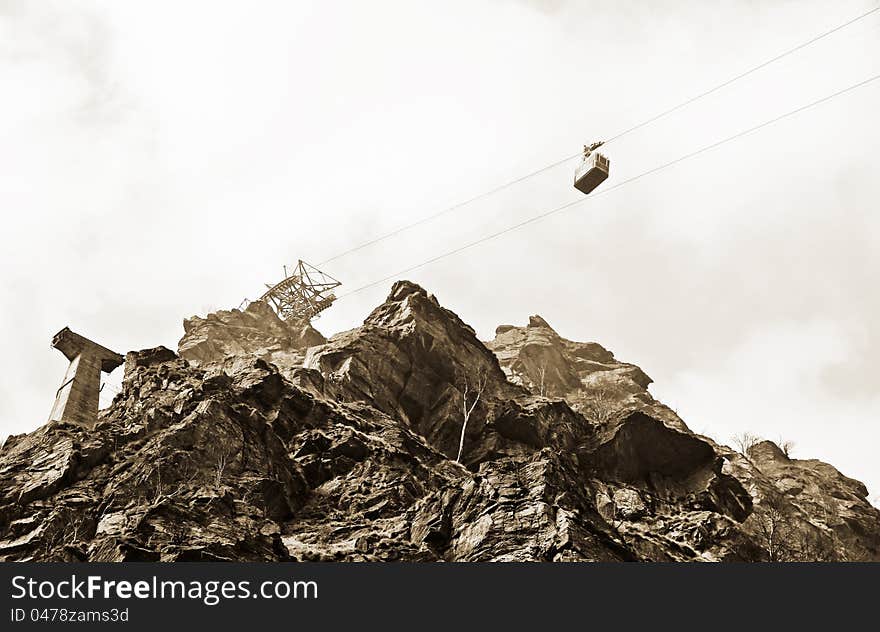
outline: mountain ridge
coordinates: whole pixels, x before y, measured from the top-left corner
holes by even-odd
[[[866,487],[820,461],[791,459],[773,442],[755,443],[743,454],[692,432],[679,416],[648,393],[651,380],[637,365],[619,361],[599,343],[567,341],[538,315],[525,326],[500,325],[493,340],[483,343],[463,320],[417,284],[401,280],[359,327],[326,338],[309,325],[284,322],[264,303],[187,319],[177,353],[163,347],[127,353],[122,390],[90,429],[64,422],[52,422],[29,434],[10,437],[0,450],[0,560],[123,560],[696,561],[880,560],[880,511],[868,504]]]

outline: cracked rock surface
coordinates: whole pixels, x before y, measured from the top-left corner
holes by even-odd
[[[619,361],[599,344],[567,341],[536,315],[523,327],[502,325],[491,342],[478,341],[473,329],[419,286],[404,281],[355,329],[326,338],[308,325],[284,323],[263,303],[188,320],[177,352],[162,347],[128,353],[122,391],[90,428],[54,421],[27,435],[10,436],[0,450],[0,560],[164,561],[203,560],[278,561],[669,561],[880,560],[880,512],[868,503],[866,487],[819,461],[790,459],[772,442],[757,443],[744,455],[695,433],[671,410],[649,395],[650,378],[637,366]],[[470,409],[462,443],[463,412]]]

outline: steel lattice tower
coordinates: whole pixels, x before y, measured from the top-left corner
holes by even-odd
[[[317,317],[320,313],[332,305],[336,298],[333,289],[341,285],[339,281],[305,262],[299,259],[294,273],[288,276],[285,268],[286,278],[273,286],[267,285],[268,290],[261,296],[260,300],[270,305],[280,317],[286,320],[310,320]]]

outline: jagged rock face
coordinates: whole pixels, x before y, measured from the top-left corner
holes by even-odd
[[[823,462],[789,459],[778,446],[768,441],[758,443],[745,456],[692,433],[674,411],[653,399],[646,387],[652,382],[638,367],[616,361],[611,353],[596,343],[577,343],[562,338],[540,316],[532,316],[527,327],[501,325],[487,346],[498,355],[501,365],[512,381],[549,396],[561,396],[599,428],[598,433],[607,440],[590,456],[600,469],[593,475],[601,480],[622,482],[628,487],[624,497],[619,490],[604,495],[599,502],[605,513],[616,512],[624,517],[620,529],[632,537],[637,534],[653,541],[658,529],[665,530],[676,513],[673,535],[682,546],[690,546],[678,536],[690,529],[690,537],[702,541],[706,531],[729,540],[729,550],[718,558],[780,561],[803,560],[880,560],[880,512],[867,501],[867,489]],[[691,506],[687,510],[664,504],[663,497],[682,498],[687,494],[668,474],[678,469],[691,487]],[[648,509],[632,512],[632,494],[638,494],[635,506]]]
[[[537,315],[530,317],[527,327],[503,325],[496,328],[496,337],[485,345],[498,356],[502,368],[510,381],[523,386],[533,393],[549,397],[563,398],[576,410],[595,422],[604,422],[614,417],[636,410],[643,410],[677,428],[687,430],[684,422],[671,410],[655,401],[647,389],[652,380],[638,366],[617,361],[612,353],[597,343],[574,342],[561,337],[544,319]]]
[[[749,448],[747,456],[737,454],[731,458],[731,470],[747,487],[756,499],[755,513],[743,525],[753,538],[763,545],[763,557],[778,561],[809,559],[820,561],[876,561],[880,558],[880,513],[867,501],[868,491],[862,483],[845,476],[832,466],[814,459],[791,459],[772,441],[762,441]],[[775,540],[773,551],[768,551],[771,537]]]
[[[409,282],[397,282],[386,302],[371,313],[362,327],[334,336],[324,345],[310,349],[304,367],[320,372],[324,378],[324,395],[346,401],[364,401],[407,424],[448,456],[455,456],[461,425],[461,408],[465,399],[472,402],[478,389],[483,388],[474,413],[475,424],[468,429],[473,437],[479,434],[491,408],[500,400],[513,397],[523,392],[507,382],[495,356],[478,340],[473,330],[419,287]]]
[[[502,326],[487,349],[464,322],[416,285],[402,281],[360,327],[325,340],[310,331],[292,327],[259,305],[187,321],[179,355],[163,347],[127,354],[122,391],[92,430],[55,421],[28,435],[10,437],[0,451],[0,560],[128,560],[689,561],[792,559],[880,559],[880,513],[866,502],[865,487],[820,462],[791,460],[771,444],[758,444],[746,456],[690,432],[680,419],[646,392],[650,380],[635,366],[618,362],[598,344],[566,341],[537,316],[525,327]],[[471,405],[460,464],[456,459],[465,413]],[[782,545],[765,537],[768,525],[784,536]]]
[[[230,369],[234,371],[237,365],[258,358],[274,363],[283,369],[301,366],[306,349],[311,346],[325,343],[325,338],[308,323],[288,322],[281,319],[269,305],[260,301],[254,301],[243,311],[236,309],[211,313],[204,319],[194,316],[184,321],[184,335],[178,343],[178,350],[181,357],[194,364],[228,363]]]
[[[438,556],[455,561],[632,561],[640,558],[630,551],[596,509],[593,501],[594,487],[582,483],[576,458],[562,457],[548,447],[521,458],[504,458],[483,462],[476,474],[457,485],[433,492],[419,502],[413,512],[411,534],[413,540],[427,544]]]

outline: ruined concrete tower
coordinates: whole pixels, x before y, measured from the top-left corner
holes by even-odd
[[[111,372],[123,362],[123,356],[108,349],[76,333],[65,327],[53,337],[52,346],[62,352],[70,361],[63,383],[57,392],[55,402],[49,420],[63,420],[93,426],[96,420],[98,411],[101,372]]]

